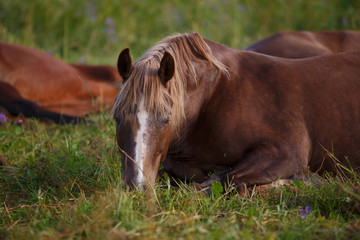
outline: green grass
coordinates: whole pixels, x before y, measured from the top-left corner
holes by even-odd
[[[91,119],[96,123],[88,125],[70,125],[62,126],[40,123],[35,120],[28,119],[20,126],[10,122],[0,125],[0,146],[1,156],[11,165],[0,167],[0,238],[19,239],[112,239],[124,238],[137,239],[298,239],[360,239],[360,196],[358,191],[360,176],[354,174],[354,179],[343,181],[329,178],[322,187],[306,186],[298,181],[292,185],[245,197],[240,196],[234,191],[227,189],[224,194],[218,191],[209,196],[205,196],[188,185],[180,184],[179,188],[171,187],[168,179],[163,179],[164,183],[156,188],[156,199],[142,192],[131,192],[124,190],[121,178],[121,166],[115,143],[114,135],[99,116],[92,114]],[[311,211],[306,220],[301,218],[300,211],[308,205]]]
[[[111,131],[100,115],[90,115],[93,124],[60,126],[29,119],[19,126],[12,122],[0,125],[0,154],[10,165],[0,167],[0,239],[169,239],[360,239],[360,175],[354,174],[352,180],[326,179],[326,184],[318,188],[297,182],[290,186],[242,198],[229,188],[224,194],[215,188],[213,195],[205,196],[188,185],[182,184],[177,188],[170,187],[167,178],[156,190],[156,197],[152,198],[146,193],[125,191],[123,187],[120,156],[116,148],[113,120],[107,111],[105,116],[110,119]],[[20,44],[41,49],[49,52],[65,61],[115,65],[118,53],[124,48],[129,47],[136,58],[156,42],[172,33],[195,31],[212,40],[237,48],[243,48],[268,35],[286,29],[301,30],[356,29],[360,28],[360,1],[326,0],[263,1],[259,0],[201,0],[195,1],[185,0],[163,1],[123,0],[83,1],[1,0],[0,5],[0,41]],[[307,205],[311,211],[304,220],[300,214]]]
[[[257,0],[198,0],[194,1],[186,0],[160,1],[138,0],[80,0],[75,3],[71,0],[54,1],[32,0],[1,0],[0,5],[0,39],[4,41],[22,44],[28,46],[35,47],[48,51],[64,60],[73,62],[82,61],[90,63],[101,63],[114,64],[118,54],[122,49],[129,47],[136,58],[142,55],[144,51],[161,39],[173,33],[195,31],[210,39],[235,48],[244,48],[258,40],[281,30],[303,30],[360,29],[360,1],[354,0]]]

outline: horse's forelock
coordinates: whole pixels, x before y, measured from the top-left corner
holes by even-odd
[[[130,120],[135,116],[141,97],[144,97],[146,111],[151,112],[157,115],[166,115],[171,114],[173,130],[177,130],[181,126],[185,119],[184,98],[186,94],[187,84],[187,79],[191,78],[196,81],[196,73],[192,61],[207,61],[223,73],[227,74],[227,68],[213,56],[211,50],[202,37],[197,33],[189,33],[185,34],[171,36],[166,38],[148,50],[134,65],[134,69],[128,80],[123,84],[117,97],[113,109],[114,117],[125,120]],[[173,57],[175,61],[175,73],[173,79],[168,82],[165,88],[159,79],[157,73],[159,69],[161,60],[165,51],[168,51]]]

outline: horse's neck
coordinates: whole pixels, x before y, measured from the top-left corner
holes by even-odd
[[[197,122],[200,115],[205,113],[204,111],[200,111],[203,106],[207,104],[207,102],[211,100],[215,90],[216,91],[219,84],[223,84],[225,79],[223,78],[227,78],[226,74],[220,72],[210,65],[208,66],[201,65],[201,67],[197,69],[198,80],[200,81],[196,86],[196,88],[200,88],[202,89],[197,89],[189,95],[188,93],[187,97],[192,100],[184,104],[192,110],[185,110],[187,119],[179,132],[181,132],[181,135],[175,134],[172,137],[172,143],[175,148],[181,146],[183,142],[187,139],[188,133],[192,132],[194,127],[196,127]],[[237,50],[232,49],[220,44],[205,39],[205,41],[210,48],[212,53],[217,60],[221,62],[226,66],[230,66],[228,63],[238,56],[236,56]],[[201,77],[203,73],[207,77]],[[187,106],[191,104],[191,107]]]
[[[207,44],[210,48],[212,52],[212,53],[216,59],[226,65],[228,65],[226,63],[230,61],[231,62],[233,58],[236,58],[236,55],[242,51],[235,49],[231,48],[219,43],[214,42],[210,40],[204,39]]]

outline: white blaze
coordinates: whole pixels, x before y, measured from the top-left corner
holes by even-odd
[[[135,158],[137,165],[138,170],[137,172],[136,183],[140,190],[144,186],[145,182],[145,177],[143,171],[143,160],[146,154],[147,150],[147,142],[148,114],[144,106],[144,97],[142,97],[140,102],[140,106],[138,111],[137,113],[137,117],[139,124],[139,129],[138,129],[135,141],[136,142],[135,153]]]

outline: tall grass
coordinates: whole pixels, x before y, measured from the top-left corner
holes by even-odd
[[[30,0],[2,0],[0,4],[0,40],[41,48],[67,61],[84,61],[92,63],[104,63],[113,64],[119,51],[126,47],[130,47],[134,56],[138,57],[153,44],[168,35],[177,32],[183,32],[196,31],[208,38],[236,48],[243,48],[266,36],[282,30],[313,30],[360,29],[360,1],[326,0],[275,0],[271,1],[259,0],[200,0],[194,1],[184,0],[164,1],[128,0],[87,0],[74,2],[70,0],[54,1]]]
[[[42,123],[29,119],[21,125],[9,122],[0,125],[0,157],[6,160],[10,166],[0,166],[0,239],[214,239],[360,239],[360,212],[359,177],[356,173],[351,180],[327,179],[320,189],[297,182],[292,185],[242,198],[229,188],[224,195],[218,191],[207,197],[182,183],[178,188],[170,187],[168,179],[156,189],[156,201],[150,201],[145,193],[124,191],[121,175],[121,165],[113,133],[98,114],[90,116],[94,124],[61,126]],[[266,36],[281,30],[305,30],[360,29],[360,1],[326,0],[275,0],[271,1],[259,0],[200,0],[196,1],[184,0],[165,1],[123,0],[82,1],[2,0],[0,4],[0,40],[41,49],[69,62],[101,63],[114,65],[118,54],[124,47],[130,47],[133,55],[138,58],[145,50],[164,37],[175,32],[197,31],[209,39],[237,48],[243,48]],[[110,120],[111,129],[115,124]],[[306,205],[311,212],[305,211]]]

